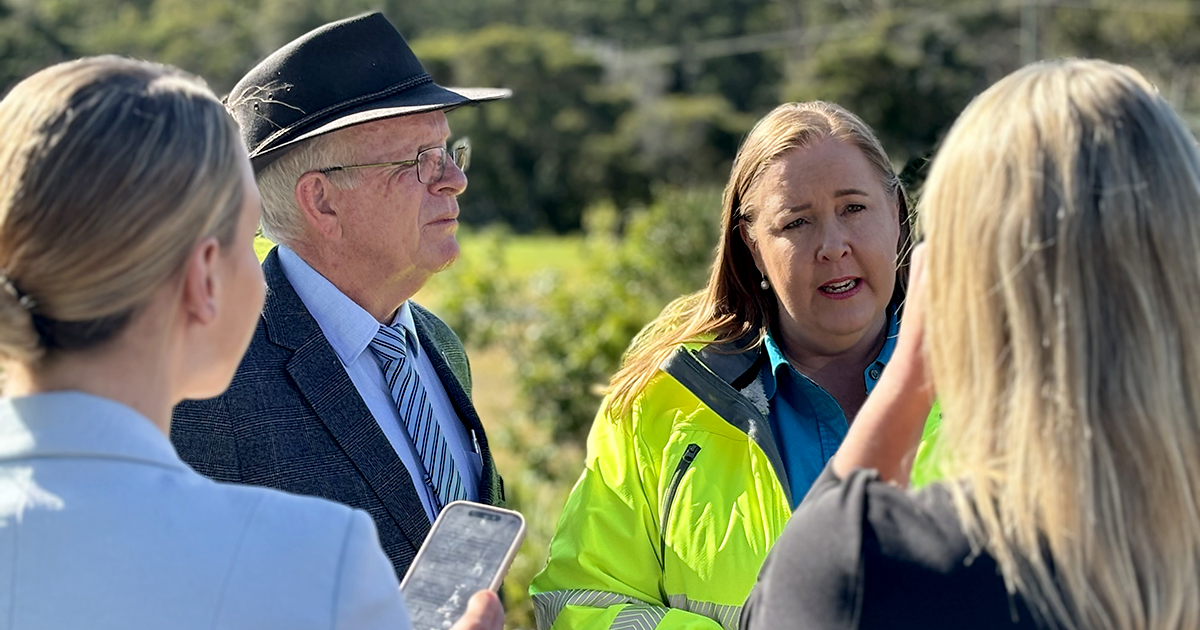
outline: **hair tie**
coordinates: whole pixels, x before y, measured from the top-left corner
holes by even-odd
[[[23,292],[11,278],[6,271],[0,271],[0,282],[6,291],[15,298],[20,306],[32,314],[33,314],[37,306],[37,301],[31,296]]]

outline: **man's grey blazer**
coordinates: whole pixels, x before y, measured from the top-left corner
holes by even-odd
[[[368,512],[374,519],[382,547],[401,578],[431,528],[410,475],[368,409],[323,333],[285,276],[274,249],[262,263],[268,290],[263,312],[247,352],[227,391],[215,399],[182,402],[174,411],[170,437],[181,458],[200,473],[219,481],[263,486],[330,499]],[[469,363],[460,341],[442,321],[414,303],[412,313],[420,341],[463,424],[480,446],[483,468],[479,485],[481,502],[503,506],[503,491],[481,423],[471,401]]]

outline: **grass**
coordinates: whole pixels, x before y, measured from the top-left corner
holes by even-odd
[[[509,272],[510,277],[520,280],[551,269],[567,275],[582,270],[585,265],[584,252],[584,239],[580,236],[516,235],[499,232],[460,232],[460,261],[477,261],[500,253],[502,259],[495,261],[496,266]],[[454,290],[452,275],[443,273],[434,275],[414,297],[417,302],[431,308],[436,312],[441,295]]]
[[[585,266],[583,237],[576,235],[561,236],[555,235],[515,235],[496,232],[476,232],[464,230],[459,233],[460,259],[474,259],[490,255],[490,249],[493,238],[503,245],[503,259],[497,262],[519,277],[527,277],[542,271],[554,269],[566,275],[582,270]],[[452,289],[446,275],[440,274],[433,276],[414,298],[418,303],[436,308],[440,295]],[[254,243],[257,255],[261,261],[273,246],[272,242],[260,236]]]
[[[582,256],[584,241],[581,236],[530,235],[532,236],[512,236],[506,241],[505,262],[507,268],[519,275],[528,275],[552,267],[566,274],[581,270],[585,266]],[[464,248],[463,255],[468,257],[471,253],[469,249]]]

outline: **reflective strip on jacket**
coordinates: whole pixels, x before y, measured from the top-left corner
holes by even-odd
[[[766,555],[791,515],[789,492],[782,462],[765,414],[746,394],[758,388],[758,352],[724,353],[710,347],[697,351],[679,348],[635,400],[629,416],[615,417],[606,399],[589,435],[586,468],[567,501],[551,546],[548,564],[530,585],[539,630],[664,629],[735,630],[744,604]]]

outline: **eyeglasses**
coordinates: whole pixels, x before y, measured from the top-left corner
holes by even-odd
[[[468,138],[460,138],[448,149],[444,146],[431,147],[418,152],[415,159],[400,161],[328,167],[317,171],[324,174],[355,169],[382,167],[400,167],[417,166],[417,177],[419,182],[427,185],[436,183],[444,179],[448,154],[458,168],[465,172],[469,166],[471,151],[471,147]]]

